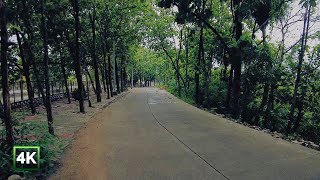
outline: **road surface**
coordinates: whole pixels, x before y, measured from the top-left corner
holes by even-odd
[[[168,179],[195,180],[208,179],[217,180],[221,179],[242,180],[254,179],[261,180],[267,179],[274,180],[278,179],[285,180],[320,179],[320,152],[310,149],[275,138],[266,133],[243,126],[198,109],[179,100],[163,90],[152,88],[138,88],[132,90],[127,96],[107,108],[93,119],[78,135],[66,152],[62,165],[51,179],[82,179],[149,180]]]

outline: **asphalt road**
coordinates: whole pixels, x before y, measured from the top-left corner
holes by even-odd
[[[138,88],[132,90],[126,97],[108,107],[90,124],[85,128],[71,145],[64,158],[63,165],[52,179],[90,179],[141,180],[176,179],[187,180],[192,179],[196,180],[207,179],[229,179],[233,180],[240,179],[246,180],[253,179],[261,180],[266,179],[274,180],[278,179],[285,180],[320,179],[320,152],[310,149],[275,138],[270,135],[238,124],[198,109],[179,100],[163,90],[152,88]]]

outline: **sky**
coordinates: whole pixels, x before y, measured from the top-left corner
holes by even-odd
[[[290,17],[288,22],[291,24],[286,35],[285,42],[285,46],[288,48],[295,44],[301,37],[301,36],[303,29],[303,16],[304,10],[299,4],[300,0],[292,0],[288,9],[288,17]],[[282,37],[281,35],[281,31],[279,28],[281,27],[279,23],[276,23],[271,26],[270,24],[267,29],[267,33],[268,37],[271,42],[278,43],[280,42]],[[314,34],[317,32],[319,33],[320,31],[320,4],[319,0],[318,0],[317,7],[314,8],[311,20],[315,21],[316,18],[319,21],[315,23],[311,21],[310,26],[309,35]],[[320,43],[320,41],[318,40],[313,40],[309,39],[308,41],[308,45],[312,47],[313,46]],[[262,35],[261,31],[257,31],[256,33],[256,37],[261,40],[262,39]],[[178,48],[179,40],[176,36],[175,38],[176,44],[175,43],[176,48]],[[177,7],[173,7],[173,11],[176,12],[178,11]]]
[[[290,17],[289,21],[287,22],[292,23],[288,30],[288,32],[285,39],[285,45],[286,47],[290,47],[296,43],[301,37],[303,29],[303,15],[305,11],[305,10],[301,8],[301,5],[299,5],[300,0],[293,0],[293,3],[290,5],[289,9],[289,13],[288,17]],[[318,22],[311,22],[310,25],[309,35],[315,34],[317,31],[319,34],[320,28],[320,2],[318,2],[317,7],[314,8],[314,12],[311,18],[311,21],[315,21],[316,18],[318,18]],[[269,26],[268,28],[268,32],[267,33],[269,37],[271,42],[275,42],[277,43],[281,41],[281,31],[279,28],[281,27],[279,23],[276,23],[273,27]],[[308,45],[313,46],[320,43],[319,40],[311,40],[309,39]],[[260,32],[258,32],[257,35],[262,40],[261,35],[262,36]]]

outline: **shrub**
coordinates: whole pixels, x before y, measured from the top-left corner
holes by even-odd
[[[72,99],[73,97],[75,100],[79,100],[80,96],[79,95],[79,91],[80,90],[76,89],[75,90],[71,92]],[[83,92],[83,97],[86,98],[87,96],[87,94],[84,90]]]
[[[319,144],[320,142],[320,124],[306,123],[304,124],[300,127],[300,128],[298,133],[305,139],[311,141],[312,141]]]

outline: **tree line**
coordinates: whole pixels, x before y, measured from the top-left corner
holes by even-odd
[[[100,102],[104,91],[109,98],[125,90],[128,85],[147,85],[153,82],[159,84],[183,99],[200,107],[213,110],[252,125],[259,126],[290,135],[301,136],[309,140],[320,142],[320,107],[319,58],[320,52],[318,22],[319,24],[318,1],[314,0],[291,1],[281,0],[154,0],[149,1],[137,0],[91,0],[87,1],[83,0],[0,0],[1,16],[1,75],[3,95],[3,117],[6,130],[6,141],[12,145],[14,141],[8,82],[23,78],[27,85],[30,112],[35,115],[36,111],[33,101],[35,88],[39,90],[47,111],[49,133],[54,134],[50,95],[50,82],[57,79],[65,81],[66,95],[69,101],[72,93],[79,102],[79,112],[85,112],[84,102],[87,98],[83,79],[87,78],[94,90],[96,101]],[[77,91],[70,92],[67,82],[71,77],[77,80]],[[31,81],[36,81],[36,87],[32,86]],[[301,27],[297,33],[296,27]]]
[[[108,99],[126,90],[128,81],[127,67],[129,63],[129,50],[132,45],[140,42],[139,30],[141,25],[137,23],[142,17],[140,13],[148,5],[141,1],[126,1],[114,0],[110,1],[100,0],[92,0],[88,1],[80,0],[28,0],[24,1],[16,0],[0,0],[1,28],[1,76],[3,121],[6,132],[6,142],[11,148],[15,141],[15,135],[10,104],[9,83],[18,80],[26,81],[29,108],[32,115],[36,115],[35,89],[39,90],[44,105],[46,109],[49,133],[54,135],[52,107],[50,89],[52,81],[63,80],[67,99],[70,104],[72,95],[79,103],[79,112],[85,113],[84,101],[89,98],[86,86],[83,82],[85,78],[90,82],[95,94],[97,102],[101,102],[103,90]],[[71,93],[68,84],[69,79],[75,79],[77,83],[77,89]],[[36,82],[34,87],[32,81]]]
[[[213,110],[252,125],[258,126],[296,137],[300,137],[320,143],[320,139],[319,72],[319,52],[319,24],[318,1],[312,0],[293,1],[275,0],[250,1],[236,0],[225,1],[207,0],[192,0],[188,1],[176,0],[159,0],[152,16],[154,20],[146,31],[146,40],[145,51],[152,49],[154,55],[159,56],[154,60],[162,64],[163,73],[159,76],[170,91],[199,107]]]

